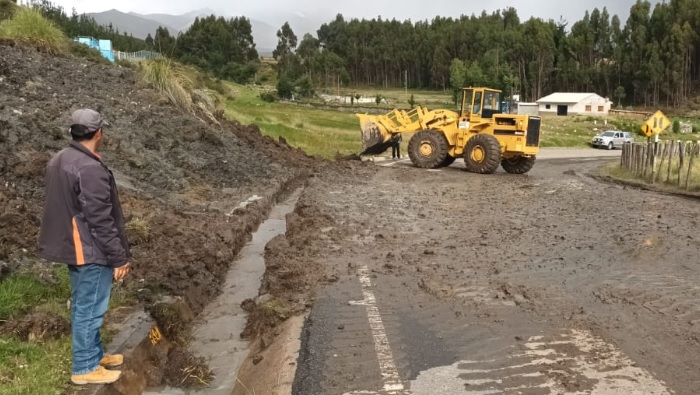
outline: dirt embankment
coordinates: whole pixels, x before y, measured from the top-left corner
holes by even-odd
[[[133,258],[133,271],[126,283],[146,306],[165,296],[182,296],[195,314],[218,293],[222,278],[237,253],[277,199],[322,164],[299,151],[261,135],[258,128],[223,120],[217,125],[175,108],[153,91],[144,87],[133,70],[70,58],[52,57],[27,48],[0,42],[0,265],[7,274],[21,264],[37,264],[36,245],[44,199],[43,175],[47,160],[69,143],[68,122],[70,113],[77,108],[88,107],[100,111],[112,125],[105,130],[106,140],[102,153],[104,160],[115,171],[128,221],[133,221],[130,230]],[[243,207],[238,206],[255,194],[263,199]]]

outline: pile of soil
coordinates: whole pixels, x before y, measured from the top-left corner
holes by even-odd
[[[171,105],[154,91],[145,87],[134,70],[72,58],[49,56],[31,49],[0,41],[0,267],[31,257],[36,261],[36,247],[44,201],[44,169],[51,156],[68,145],[70,137],[68,130],[70,112],[85,107],[100,111],[111,125],[105,129],[105,144],[100,154],[116,175],[127,221],[139,224],[128,229],[132,239],[133,271],[126,283],[147,306],[166,296],[182,296],[196,315],[217,294],[224,276],[235,256],[274,203],[289,191],[297,187],[320,162],[285,144],[263,136],[257,127],[190,114]],[[257,194],[261,199],[244,207],[240,203]]]

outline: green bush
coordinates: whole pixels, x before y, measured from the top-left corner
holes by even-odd
[[[680,122],[679,120],[675,120],[673,121],[672,130],[674,134],[679,134],[680,132],[681,127]]]
[[[274,94],[270,92],[264,92],[260,94],[260,98],[264,101],[270,103],[271,103],[276,101],[276,98]]]
[[[222,80],[216,78],[212,78],[209,74],[204,74],[200,79],[202,84],[208,89],[216,92],[222,95],[227,95],[228,91]]]
[[[312,97],[315,93],[314,87],[310,77],[304,76],[297,80],[295,86],[296,84],[296,90],[300,96],[305,97]]]
[[[68,49],[71,54],[77,57],[81,58],[98,63],[105,64],[110,64],[110,61],[103,57],[101,53],[98,50],[81,43],[71,41],[68,45]]]
[[[220,77],[230,79],[240,84],[245,84],[251,81],[257,72],[258,66],[256,62],[250,62],[243,64],[232,62],[230,62],[221,70]]]
[[[0,21],[12,18],[17,8],[16,2],[9,0],[0,0]]]
[[[289,78],[285,76],[281,76],[278,81],[277,86],[277,93],[280,98],[286,99],[290,99],[293,97],[295,88],[293,83],[289,79]]]
[[[123,59],[119,59],[114,62],[114,64],[124,68],[133,69],[135,70],[138,69],[138,64],[135,62],[130,61]]]
[[[31,45],[42,51],[52,54],[56,54],[63,53],[66,49],[68,40],[62,31],[50,21],[43,17],[40,11],[26,7],[18,7],[11,19],[0,22],[0,38],[7,39]]]
[[[414,96],[414,94],[411,94],[410,99],[409,97],[408,103],[411,109],[413,109],[415,107],[416,103]]]

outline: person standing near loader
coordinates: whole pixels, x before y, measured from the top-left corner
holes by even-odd
[[[120,281],[128,274],[130,253],[125,231],[125,223],[113,174],[103,162],[97,153],[103,141],[103,127],[106,123],[98,112],[87,109],[80,109],[72,113],[70,131],[73,141],[49,161],[46,171],[46,201],[40,234],[39,249],[40,256],[46,260],[67,264],[70,272],[71,295],[72,365],[71,381],[77,385],[113,383],[119,379],[122,371],[105,369],[119,367],[123,362],[123,355],[104,355],[100,331],[109,302],[113,280]]]
[[[402,137],[401,133],[398,133],[392,140],[392,158],[395,159],[400,159],[401,157],[400,149],[400,145],[402,141]]]

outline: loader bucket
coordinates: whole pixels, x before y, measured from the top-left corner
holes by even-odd
[[[361,155],[374,155],[383,153],[391,146],[390,135],[384,131],[382,126],[374,121],[372,116],[361,114],[356,115],[360,118],[362,139],[362,151]]]

